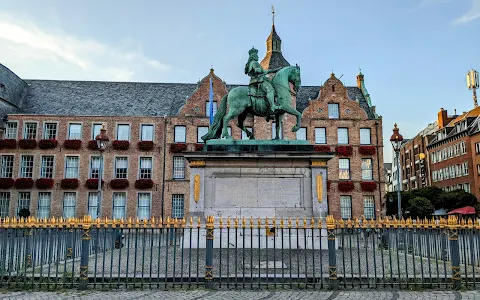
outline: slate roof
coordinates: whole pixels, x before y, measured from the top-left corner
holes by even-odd
[[[15,112],[17,108],[21,106],[21,101],[25,95],[27,91],[27,85],[25,81],[24,81],[4,65],[0,64],[0,112],[1,116],[11,113]]]
[[[287,60],[283,57],[282,53],[278,51],[269,51],[263,59],[260,64],[265,69],[273,69],[287,66],[291,66],[290,65]]]
[[[58,115],[89,116],[101,115],[112,116],[150,116],[177,115],[180,108],[184,105],[186,100],[197,89],[197,84],[171,83],[108,82],[90,81],[67,81],[45,80],[25,80],[28,84],[28,92],[22,102],[22,107],[14,113],[31,114]],[[297,110],[302,112],[308,104],[309,100],[317,99],[320,88],[319,86],[302,86],[297,95]],[[362,107],[368,106],[359,88],[355,87],[346,87],[350,98],[359,100]],[[240,85],[226,85],[229,90]],[[375,117],[368,107],[369,118]]]

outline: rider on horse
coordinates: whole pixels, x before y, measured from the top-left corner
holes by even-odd
[[[278,68],[270,70],[264,70],[258,61],[258,50],[252,47],[249,51],[249,59],[245,67],[245,74],[251,77],[249,86],[253,86],[257,88],[257,90],[261,89],[266,94],[266,98],[268,102],[269,106],[269,111],[272,115],[276,110],[282,107],[275,104],[275,91],[270,81],[266,75],[270,73],[274,73],[280,70],[282,68]]]

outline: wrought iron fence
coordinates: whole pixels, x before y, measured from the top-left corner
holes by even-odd
[[[26,288],[43,286],[49,288],[145,287],[154,288],[188,287],[227,288],[254,288],[265,287],[329,289],[362,287],[371,288],[410,288],[416,286],[427,288],[477,288],[480,266],[480,222],[458,220],[454,217],[438,220],[336,220],[329,216],[326,220],[316,219],[226,219],[209,217],[204,220],[154,219],[147,221],[122,220],[58,219],[43,220],[3,219],[0,224],[0,287],[19,287]]]

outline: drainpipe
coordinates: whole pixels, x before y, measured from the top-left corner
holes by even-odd
[[[161,211],[161,215],[163,221],[164,219],[164,199],[165,193],[164,195],[165,190],[165,186],[166,166],[166,138],[167,124],[166,115],[164,115],[164,123],[163,142],[163,166],[162,185],[162,196]]]
[[[384,174],[380,174],[380,168],[379,149],[379,141],[378,128],[379,122],[375,120],[376,143],[377,162],[377,170],[379,178],[378,179],[378,187],[380,204],[380,206],[382,202],[381,183],[381,179],[383,175]],[[376,216],[377,219],[380,216]]]

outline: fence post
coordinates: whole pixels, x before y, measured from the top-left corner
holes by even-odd
[[[328,245],[329,270],[329,285],[330,289],[335,290],[337,289],[337,265],[336,260],[335,237],[335,222],[334,217],[331,215],[326,218],[327,227]]]
[[[87,289],[88,277],[88,270],[89,250],[90,234],[91,226],[90,217],[84,217],[84,221],[82,225],[82,237],[81,250],[80,273],[80,277],[79,290],[83,290]]]
[[[448,221],[449,236],[450,246],[451,261],[452,269],[452,275],[453,287],[457,290],[461,288],[460,262],[460,254],[458,236],[458,219],[454,216],[449,216]]]
[[[206,250],[205,283],[205,287],[209,289],[212,288],[213,282],[213,250],[214,228],[214,217],[209,215],[206,219]]]

